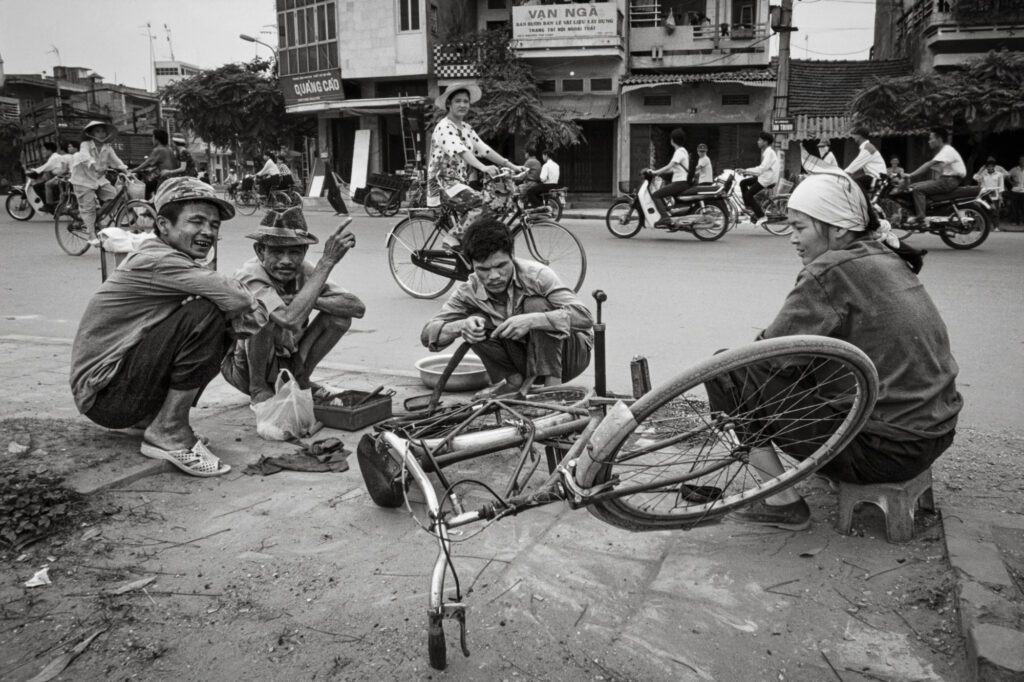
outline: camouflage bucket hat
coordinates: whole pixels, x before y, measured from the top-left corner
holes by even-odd
[[[309,233],[301,207],[295,206],[282,210],[270,210],[263,219],[257,231],[245,236],[260,243],[275,246],[284,246],[316,244],[319,240],[316,236]]]
[[[216,196],[215,190],[209,185],[193,177],[179,177],[169,179],[161,183],[154,197],[153,201],[158,212],[166,205],[170,203],[195,201],[208,203],[215,206],[218,210],[221,220],[228,220],[234,217],[235,210],[232,204]]]

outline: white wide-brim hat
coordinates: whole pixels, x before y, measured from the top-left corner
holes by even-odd
[[[459,91],[466,91],[469,95],[471,104],[480,100],[482,96],[482,92],[479,86],[475,83],[467,81],[465,82],[457,82],[447,87],[446,90],[435,99],[435,106],[443,110],[447,109],[447,105],[448,101],[452,95]]]

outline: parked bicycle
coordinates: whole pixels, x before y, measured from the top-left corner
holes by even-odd
[[[541,390],[531,396],[481,400],[437,409],[444,380],[455,368],[464,346],[452,358],[427,410],[380,424],[375,435],[363,437],[357,452],[364,481],[373,502],[384,507],[405,506],[437,542],[438,550],[430,580],[427,641],[430,666],[443,670],[448,663],[443,621],[451,618],[459,625],[462,652],[468,657],[466,607],[452,552],[452,530],[473,524],[490,524],[536,507],[565,501],[572,509],[585,508],[606,523],[633,531],[687,529],[719,518],[730,511],[784,490],[812,474],[846,446],[868,419],[877,396],[878,378],[873,364],[859,349],[845,342],[818,336],[791,336],[756,342],[709,357],[635,400],[604,396],[604,361],[598,360],[596,390],[567,386]],[[709,388],[747,370],[763,372],[773,392],[729,414],[711,410]],[[499,451],[519,450],[517,461],[503,486],[491,479],[454,480],[446,466]],[[774,476],[751,464],[750,449],[774,441],[781,450],[792,444],[806,456],[796,459],[780,450],[783,471]],[[470,509],[460,493],[470,485],[495,501]],[[530,482],[545,459],[549,475],[539,485]],[[598,304],[596,347],[603,349],[603,327]],[[406,492],[414,484],[422,501],[411,502]],[[449,574],[454,585],[453,595],[446,595],[445,584]],[[821,434],[795,441],[796,432]]]
[[[472,268],[459,251],[444,246],[443,239],[456,225],[460,218],[447,203],[437,209],[413,210],[390,231],[386,239],[390,271],[401,289],[415,298],[433,299],[447,292],[455,282],[467,280]],[[490,198],[490,205],[510,228],[515,240],[517,255],[550,266],[566,284],[578,292],[586,276],[587,260],[583,245],[569,229],[551,219],[548,208],[526,209],[519,199],[509,173],[503,172],[486,182],[484,192]]]
[[[118,172],[114,185],[116,190],[114,198],[102,205],[97,212],[94,232],[90,233],[80,218],[77,199],[70,182],[64,181],[60,182],[60,197],[54,213],[54,223],[56,239],[60,248],[70,255],[77,256],[84,254],[90,246],[98,242],[97,232],[106,227],[115,226],[130,230],[149,229],[153,226],[147,223],[151,208],[150,204],[143,199],[145,189],[132,173]]]

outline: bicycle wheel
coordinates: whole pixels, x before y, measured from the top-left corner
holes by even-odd
[[[639,215],[634,209],[632,199],[622,198],[615,201],[608,210],[606,214],[606,224],[609,231],[616,237],[625,239],[636,235],[641,229],[643,225]]]
[[[556,196],[549,196],[544,201],[543,205],[548,208],[552,220],[557,222],[562,216],[562,205]]]
[[[69,211],[67,206],[62,204],[55,210],[54,217],[55,234],[59,247],[68,254],[74,256],[80,256],[90,248],[89,234],[77,213]]]
[[[413,261],[414,253],[418,258],[425,249],[442,249],[440,230],[436,230],[434,221],[428,218],[410,217],[399,222],[389,236],[388,247],[388,258],[391,274],[401,289],[415,298],[430,299],[440,296],[451,288],[455,280],[423,269]],[[446,256],[454,264],[455,256]]]
[[[978,246],[986,240],[990,231],[990,219],[986,212],[974,207],[967,206],[959,209],[963,222],[959,224],[950,223],[940,234],[942,241],[952,248],[962,250],[970,249]]]
[[[608,441],[612,444],[580,467],[578,482],[585,487],[613,483],[591,508],[592,513],[611,524],[633,530],[684,528],[718,517],[731,510],[787,488],[823,466],[856,435],[869,416],[877,394],[877,375],[871,361],[853,345],[833,339],[811,336],[792,336],[757,342],[715,356],[691,368],[636,402],[630,409],[633,417]],[[754,466],[749,457],[751,446],[773,444],[779,453],[784,473],[774,476]],[[726,414],[710,409],[709,397],[729,394],[737,407]],[[787,453],[799,452],[799,459]]]
[[[720,239],[726,232],[729,228],[729,215],[727,206],[722,201],[711,201],[705,203],[703,207],[695,211],[696,214],[706,216],[714,222],[706,227],[695,227],[693,231],[694,235],[700,240],[705,241],[714,241]]]
[[[375,188],[368,192],[364,201],[364,208],[369,216],[378,217],[382,215],[383,209],[387,204],[388,200],[387,194],[382,190]]]
[[[149,231],[153,229],[157,216],[156,210],[149,202],[142,200],[129,200],[119,212],[115,218],[114,225],[126,230]]]
[[[765,230],[774,235],[779,236],[784,236],[792,233],[792,227],[788,223],[788,196],[778,196],[770,199],[764,206],[765,214],[767,221],[763,226]]]
[[[553,221],[542,220],[535,222],[523,222],[515,238],[517,256],[532,259],[552,268],[564,282],[578,292],[581,288],[586,275],[587,263],[586,254],[581,242],[569,229]]]
[[[7,196],[5,204],[6,210],[11,217],[18,221],[27,221],[33,217],[35,211],[31,204],[25,195],[20,193],[16,194],[12,193]]]
[[[237,212],[246,216],[254,214],[259,206],[259,199],[255,192],[248,190],[238,192],[235,204]]]

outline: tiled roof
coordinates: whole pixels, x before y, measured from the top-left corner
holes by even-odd
[[[857,92],[873,83],[875,78],[910,75],[912,70],[908,62],[902,60],[882,61],[822,61],[793,59],[790,64],[790,75],[788,109],[789,115],[805,115],[823,117],[848,115],[850,103]]]
[[[776,69],[774,63],[772,66],[737,70],[722,70],[702,72],[661,73],[653,74],[637,73],[625,77],[620,80],[621,85],[666,84],[712,82],[740,82],[766,84],[776,82]]]

